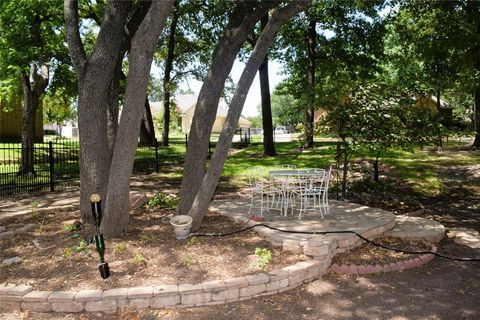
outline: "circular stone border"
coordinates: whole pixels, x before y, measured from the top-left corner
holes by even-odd
[[[0,312],[24,311],[43,312],[65,312],[69,313],[90,312],[115,312],[125,308],[133,307],[139,309],[159,309],[167,307],[189,307],[214,305],[245,300],[261,296],[272,295],[293,289],[302,284],[316,279],[328,270],[330,263],[330,259],[322,260],[311,260],[299,262],[270,272],[260,272],[249,275],[221,280],[208,281],[195,284],[184,283],[152,286],[131,287],[108,289],[91,289],[64,291],[35,290],[31,285],[17,285],[6,282],[0,284]],[[17,235],[28,232],[24,229],[8,233],[8,238]],[[33,227],[29,225],[25,229]]]
[[[250,275],[222,280],[208,281],[196,284],[187,283],[164,285],[105,289],[92,289],[73,291],[53,291],[33,290],[33,286],[4,283],[0,284],[0,312],[4,311],[65,312],[71,313],[86,312],[114,312],[124,308],[133,307],[139,309],[158,309],[168,307],[183,307],[206,306],[245,300],[261,296],[272,295],[293,289],[304,283],[314,280],[329,270],[332,256],[336,253],[350,249],[364,242],[354,237],[348,237],[344,236],[334,240],[330,238],[314,245],[302,239],[282,239],[283,250],[294,249],[315,249],[310,254],[315,259],[300,262],[271,272],[261,272]],[[363,236],[373,238],[382,234],[391,229],[395,226],[395,219],[385,224],[369,230],[365,230]],[[234,220],[247,220],[248,225],[259,224],[244,217],[221,212]],[[263,227],[256,231],[265,236],[270,232]],[[271,239],[273,245],[280,245],[274,241],[281,239]]]
[[[336,263],[332,264],[329,269],[330,271],[343,274],[368,274],[386,272],[400,271],[404,270],[418,267],[423,265],[431,261],[435,258],[435,254],[423,254],[416,258],[415,258],[387,264],[381,265],[378,264],[374,265],[366,265],[344,264],[339,265]],[[436,253],[439,248],[433,245],[431,251],[432,253]]]

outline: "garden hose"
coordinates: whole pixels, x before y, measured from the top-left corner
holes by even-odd
[[[285,233],[308,234],[318,235],[335,234],[353,234],[355,235],[364,241],[378,247],[389,250],[402,253],[411,254],[431,254],[444,259],[456,261],[471,262],[480,262],[480,258],[462,258],[450,257],[436,252],[426,251],[414,251],[395,248],[380,244],[366,238],[360,234],[355,231],[348,230],[330,231],[300,231],[281,229],[273,227],[263,223],[259,223],[245,228],[229,232],[223,233],[196,233],[188,235],[191,237],[220,237],[227,236],[244,232],[253,228],[261,226],[277,231]]]

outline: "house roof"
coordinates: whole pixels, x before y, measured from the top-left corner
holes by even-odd
[[[197,95],[189,94],[185,94],[183,95],[176,95],[173,99],[175,102],[177,111],[179,112],[180,116],[184,115],[187,111],[195,107],[198,97]],[[220,101],[218,106],[217,113],[217,118],[218,116],[226,118],[228,111],[226,104],[222,101]],[[151,108],[152,114],[158,114],[162,107],[163,102],[162,101],[158,102],[150,102],[150,106]],[[251,122],[243,117],[240,117],[239,124],[244,127],[248,127],[251,126]]]

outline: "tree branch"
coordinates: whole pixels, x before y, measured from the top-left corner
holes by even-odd
[[[76,70],[77,76],[79,80],[83,79],[84,68],[86,63],[86,55],[85,50],[83,44],[81,40],[79,28],[78,5],[78,0],[64,0],[64,13],[66,26],[67,40],[70,54],[73,63]]]
[[[195,74],[196,70],[194,69],[190,69],[192,70],[189,70],[181,72],[176,73],[170,80],[170,82],[173,82],[175,79],[188,74]]]
[[[93,11],[93,7],[91,2],[89,0],[88,5],[88,15],[84,16],[87,18],[90,18],[94,20],[100,28],[102,22],[98,15]]]
[[[23,91],[30,91],[31,89],[29,78],[24,70],[22,70],[20,75],[20,79],[22,86]]]
[[[131,40],[142,22],[148,12],[152,2],[150,1],[142,1],[139,6],[135,11],[132,16],[129,20],[126,27],[128,34],[128,39]]]

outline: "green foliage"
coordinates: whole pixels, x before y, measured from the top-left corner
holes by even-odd
[[[179,133],[181,132],[181,119],[179,116],[178,112],[176,110],[175,102],[176,101],[172,100],[170,106],[170,121],[169,128],[170,132]],[[159,112],[155,115],[153,116],[153,120],[156,131],[157,130],[162,133],[163,128],[164,110],[163,105],[163,101]]]
[[[78,239],[77,242],[78,243],[74,246],[73,250],[77,253],[83,252],[86,253],[88,252],[88,243],[83,239]]]
[[[255,251],[255,255],[257,260],[253,263],[252,262],[252,267],[255,268],[259,268],[257,269],[263,270],[267,267],[270,262],[272,258],[272,251],[266,248],[256,248]]]
[[[120,243],[115,243],[113,249],[113,253],[120,253],[125,252],[126,248],[127,247],[125,242],[118,242]]]
[[[320,128],[323,132],[331,134],[343,140],[351,142],[353,146],[361,146],[370,150],[377,159],[394,147],[411,148],[415,146],[430,143],[436,139],[438,131],[437,111],[419,103],[409,96],[403,96],[396,92],[395,88],[382,84],[368,84],[357,86],[341,101],[336,104],[326,105],[327,113],[320,123]]]
[[[72,248],[68,247],[69,248],[65,248],[62,254],[63,257],[65,258],[69,258],[71,256],[72,252]]]
[[[139,240],[142,241],[146,242],[154,240],[156,238],[153,235],[145,232],[141,232],[139,236]]]
[[[136,252],[133,257],[132,260],[133,263],[138,265],[142,264],[145,265],[146,263],[146,259],[143,254],[144,253],[138,252]]]
[[[148,205],[153,208],[158,208],[171,210],[175,210],[178,204],[178,199],[173,195],[170,194],[168,195],[163,194],[165,193],[159,192],[148,201]]]
[[[189,253],[185,252],[182,256],[182,261],[181,259],[182,264],[186,267],[190,267],[193,263],[193,259],[191,255]]]
[[[304,102],[294,99],[293,95],[285,94],[280,94],[274,93],[271,97],[272,118],[273,126],[275,127],[281,125],[286,126],[290,126],[294,127],[303,121],[302,104]]]
[[[0,96],[6,96],[19,95],[21,91],[19,77],[21,72],[29,73],[29,64],[34,63],[38,65],[47,64],[50,70],[50,92],[60,87],[67,88],[71,92],[75,90],[75,78],[69,65],[70,59],[68,55],[68,49],[65,45],[66,38],[64,30],[63,11],[63,3],[59,1],[27,0],[5,0],[0,2],[0,90]]]
[[[69,121],[76,120],[76,111],[72,107],[73,101],[73,97],[68,95],[64,88],[60,88],[53,93],[50,93],[45,96],[43,100],[44,122],[48,124],[53,124],[62,125]]]
[[[400,1],[398,8],[389,20],[386,48],[387,59],[383,62],[386,77],[394,85],[401,90],[405,89],[414,94],[429,94],[440,95],[442,99],[446,98],[454,109],[454,121],[448,125],[450,130],[454,130],[464,134],[471,123],[470,114],[473,104],[471,96],[474,90],[480,88],[480,59],[478,55],[478,49],[480,45],[479,31],[480,19],[480,3],[476,1],[413,1]]]
[[[68,224],[63,226],[62,229],[62,231],[68,232],[72,232],[77,230],[77,228],[75,224],[73,222],[72,224]]]
[[[38,206],[38,201],[34,200],[32,200],[30,204],[31,206],[31,212],[30,214],[32,218],[35,218],[39,216],[39,214],[37,210]]]
[[[262,121],[262,117],[259,115],[255,116],[250,116],[245,119],[249,120],[252,124],[252,128],[262,128],[263,126]]]
[[[204,239],[194,236],[192,237],[188,240],[188,245],[197,245],[202,243]]]

